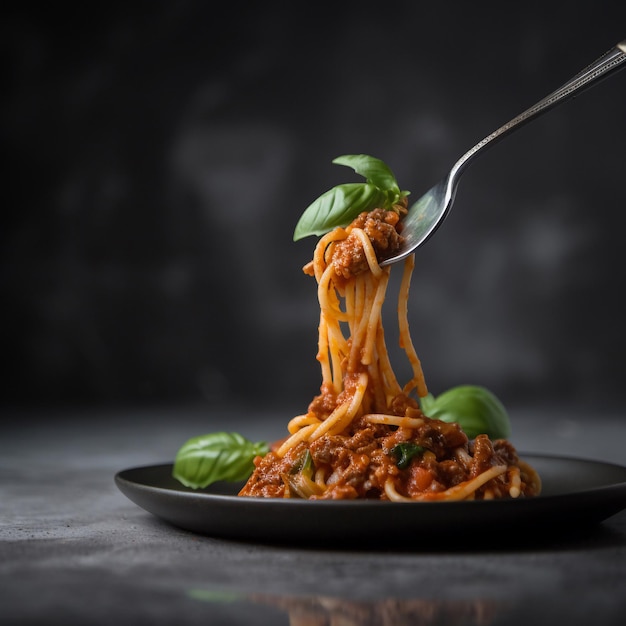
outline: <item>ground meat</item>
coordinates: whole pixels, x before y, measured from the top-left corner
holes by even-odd
[[[400,217],[398,212],[381,209],[374,209],[373,211],[361,213],[351,224],[351,228],[362,229],[369,238],[371,242],[379,262],[394,255],[399,250],[402,240],[398,228]],[[367,270],[368,264],[362,244],[358,236],[351,232],[346,239],[337,243],[333,252],[332,263],[338,276],[348,279]]]
[[[449,459],[443,461],[438,464],[436,474],[438,481],[442,484],[448,487],[457,485],[467,479],[467,471],[455,460]]]
[[[401,393],[393,398],[390,405],[390,412],[394,415],[405,415],[408,417],[421,417],[422,415],[418,401],[403,393]]]
[[[255,468],[252,475],[239,493],[242,496],[275,497],[284,497],[285,491],[285,486],[282,475],[290,473],[299,463],[306,449],[305,444],[303,443],[291,449],[282,459],[273,451],[262,457],[255,457],[254,462]]]
[[[520,462],[513,446],[505,439],[492,441],[485,435],[480,435],[470,442],[458,424],[427,418],[418,409],[408,408],[406,417],[422,419],[420,426],[395,426],[369,423],[365,417],[356,418],[346,433],[337,435],[327,434],[310,443],[300,443],[281,458],[273,451],[264,457],[255,459],[255,470],[239,495],[270,497],[282,497],[286,494],[285,477],[298,472],[304,455],[308,448],[315,470],[322,470],[327,489],[311,494],[310,499],[387,499],[385,484],[391,480],[397,492],[406,497],[436,499],[437,494],[472,479],[495,465],[517,466]],[[488,490],[493,497],[506,497],[509,489],[508,473],[494,479],[477,490],[476,499]],[[400,443],[414,444],[423,450],[413,456],[406,467],[399,468],[395,448]],[[520,495],[536,495],[532,488],[532,476],[526,476],[522,465]]]
[[[337,395],[334,390],[333,386],[329,383],[323,383],[320,390],[320,394],[313,399],[308,408],[308,412],[315,414],[318,418],[322,420],[329,416],[336,407],[337,405]]]
[[[493,444],[486,434],[481,434],[476,437],[473,443],[473,459],[470,468],[470,473],[471,477],[477,476],[491,467],[494,454]]]
[[[424,447],[433,452],[438,459],[446,458],[450,451],[468,444],[468,438],[457,423],[451,423],[425,418],[425,423],[418,431],[417,439]]]
[[[502,464],[513,465],[518,462],[518,455],[512,443],[506,439],[495,439],[493,442],[494,455],[500,460]]]

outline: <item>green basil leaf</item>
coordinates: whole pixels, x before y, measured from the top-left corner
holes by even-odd
[[[397,461],[396,465],[400,469],[404,469],[409,466],[410,462],[414,457],[423,453],[427,449],[412,442],[400,442],[391,449],[391,453],[396,457]]]
[[[507,438],[511,435],[511,428],[508,414],[504,406],[496,396],[484,387],[468,385],[453,387],[435,398],[430,394],[420,400],[422,410],[427,417],[451,423],[455,422],[459,424],[467,436],[472,439],[481,434],[487,434],[490,439]]]
[[[436,400],[432,393],[429,393],[425,396],[420,398],[420,406],[422,411],[425,415],[430,416],[433,411],[434,413]]]
[[[293,237],[294,241],[312,235],[322,235],[339,226],[346,226],[362,212],[371,210],[378,207],[383,207],[387,199],[387,194],[376,186],[369,183],[349,183],[334,187],[326,192],[316,200],[305,210],[296,226]]]
[[[332,163],[351,167],[356,173],[365,177],[367,181],[384,191],[391,191],[397,194],[401,193],[395,176],[392,171],[382,160],[363,154],[357,155],[345,155],[335,158]]]
[[[291,468],[290,473],[293,474],[301,473],[310,478],[311,478],[315,469],[311,453],[308,449],[306,449],[295,465]]]
[[[264,456],[269,450],[269,446],[264,442],[253,443],[239,434],[235,433],[218,432],[199,436],[190,439],[180,448],[176,456],[172,473],[174,477],[187,487],[196,488],[203,488],[218,480],[235,481],[246,480],[251,474],[254,468],[253,459],[257,456]]]
[[[322,235],[339,226],[346,226],[362,212],[380,208],[389,210],[404,198],[409,195],[409,191],[401,191],[392,170],[382,160],[363,154],[357,155],[343,155],[333,160],[334,164],[344,165],[352,168],[366,179],[366,183],[351,183],[336,186],[325,193],[312,203],[304,212],[296,226],[293,237],[294,241],[312,235]]]

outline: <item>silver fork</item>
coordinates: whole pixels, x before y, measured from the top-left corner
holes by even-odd
[[[598,59],[549,95],[490,134],[463,155],[454,165],[446,177],[439,182],[414,203],[403,220],[403,232],[404,241],[399,253],[383,261],[380,265],[388,265],[402,260],[430,238],[447,216],[453,203],[460,177],[472,160],[485,149],[519,128],[526,123],[595,84],[601,78],[605,78],[614,71],[626,67],[626,40],[617,44]]]

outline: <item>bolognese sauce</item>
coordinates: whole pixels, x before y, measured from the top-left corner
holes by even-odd
[[[320,499],[372,499],[402,501],[429,501],[528,497],[538,495],[541,483],[535,470],[520,459],[514,447],[507,439],[491,439],[483,433],[470,440],[459,424],[429,418],[421,411],[419,398],[428,394],[423,372],[409,334],[407,312],[408,289],[414,265],[414,254],[406,257],[398,300],[398,320],[401,344],[412,368],[412,377],[403,386],[398,382],[387,353],[382,322],[382,307],[391,268],[379,266],[381,261],[395,254],[401,245],[401,216],[406,210],[406,200],[394,210],[377,209],[359,214],[347,227],[337,227],[319,240],[312,261],[303,268],[305,273],[317,279],[320,308],[319,340],[317,358],[323,371],[320,392],[309,404],[307,412],[292,419],[288,424],[289,436],[275,443],[269,453],[254,460],[254,471],[239,494],[243,496]]]

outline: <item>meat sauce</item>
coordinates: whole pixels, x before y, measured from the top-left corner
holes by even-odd
[[[377,208],[371,211],[360,213],[349,226],[350,232],[345,240],[334,243],[331,260],[337,276],[340,280],[346,280],[368,270],[369,266],[361,241],[353,229],[360,229],[369,237],[377,259],[380,262],[395,255],[399,250],[403,241],[401,233],[402,227],[401,217],[407,212],[407,200],[403,198],[402,203],[395,206],[393,211]],[[313,275],[313,262],[309,262],[303,269],[306,274]]]
[[[370,499],[387,500],[384,487],[386,482],[391,479],[397,492],[406,498],[437,499],[437,494],[471,479],[495,465],[515,466],[519,461],[515,449],[507,440],[500,439],[492,441],[484,434],[470,441],[457,424],[426,418],[418,408],[409,408],[406,416],[410,418],[419,417],[423,423],[418,428],[368,423],[364,417],[355,419],[347,433],[339,435],[325,435],[309,444],[303,442],[291,449],[282,459],[272,451],[265,456],[255,458],[255,472],[239,494],[246,496],[275,497],[294,497],[285,478],[298,472],[307,449],[311,457],[315,471],[321,471],[326,488],[321,495],[310,494],[309,499]],[[485,497],[507,497],[511,486],[509,477],[505,474],[478,489],[474,495],[478,499]],[[406,467],[400,469],[396,452],[398,444],[407,442],[417,445],[423,450],[411,459]],[[520,495],[534,496],[532,485],[521,476]]]
[[[438,500],[447,491],[478,477],[493,467],[497,473],[471,492],[475,499],[533,496],[539,487],[531,468],[526,472],[513,446],[505,439],[490,440],[487,435],[480,435],[470,441],[459,425],[429,418],[423,414],[416,400],[401,392],[385,406],[374,409],[387,415],[401,418],[398,424],[380,423],[363,415],[355,417],[342,434],[324,434],[310,442],[304,440],[287,449],[283,456],[276,454],[285,440],[276,442],[268,455],[254,459],[255,469],[239,495],[276,498],[293,497],[313,499],[401,499]],[[363,231],[370,240],[379,262],[397,252],[402,242],[400,216],[407,211],[406,200],[392,211],[380,209],[361,213],[344,232],[348,236],[331,244],[326,251],[340,284],[369,269],[369,264],[357,229]],[[331,384],[322,383],[320,393],[309,405],[308,413],[322,422],[339,406],[349,401],[355,392],[362,364],[342,363],[343,390],[337,394]],[[305,273],[314,275],[313,262],[304,267]]]
[[[399,232],[399,226],[400,214],[396,212],[382,209],[374,209],[373,211],[361,213],[351,224],[351,229],[357,228],[363,230],[370,240],[379,262],[394,255],[399,250],[401,242],[401,236]],[[366,271],[369,267],[361,241],[355,233],[351,232],[346,239],[336,244],[332,258],[332,262],[338,275],[346,279]]]

